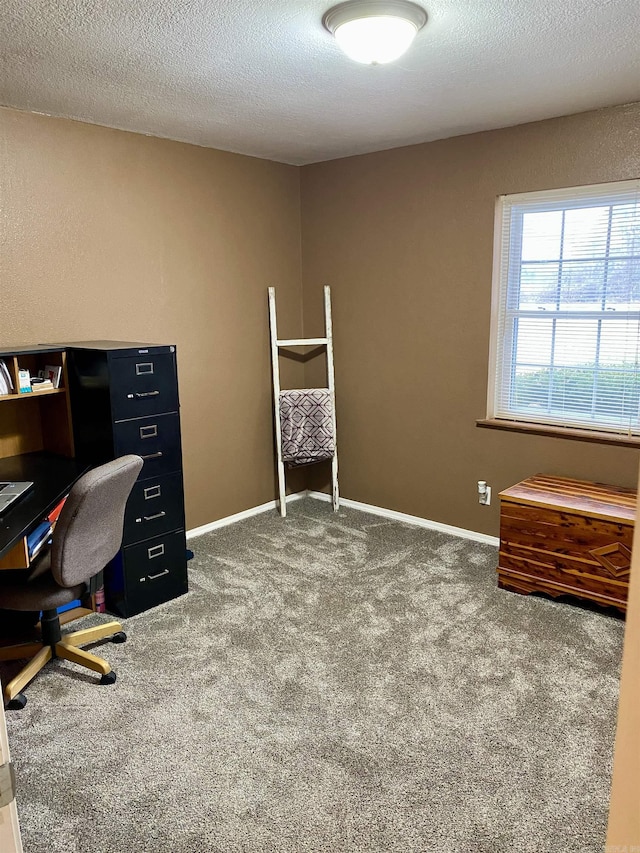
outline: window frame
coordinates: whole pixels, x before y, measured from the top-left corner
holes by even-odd
[[[612,195],[618,190],[621,194],[635,190],[640,199],[640,179],[503,195],[497,196],[494,216],[493,267],[492,267],[491,318],[490,319],[489,363],[486,418],[477,421],[477,426],[497,428],[540,435],[558,436],[623,446],[640,446],[640,423],[632,430],[624,430],[612,424],[610,427],[594,424],[593,427],[579,422],[579,419],[562,423],[550,418],[540,417],[527,420],[525,414],[506,416],[504,412],[496,415],[498,396],[504,388],[499,387],[500,332],[507,327],[506,318],[509,311],[509,300],[510,271],[514,263],[521,268],[522,262],[521,252],[515,252],[517,241],[512,240],[510,232],[505,231],[505,217],[511,217],[512,205],[519,201],[547,205],[550,211],[563,200],[567,203],[561,209],[581,206],[580,201],[596,195]],[[513,366],[514,353],[512,345],[506,345]],[[509,233],[508,247],[503,239]],[[502,298],[505,286],[508,289],[504,299]],[[566,318],[570,318],[571,312],[566,312]]]

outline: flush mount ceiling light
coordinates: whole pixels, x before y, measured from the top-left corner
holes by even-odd
[[[417,33],[427,21],[427,14],[421,7],[408,0],[348,0],[329,10],[323,17],[323,24],[327,30],[333,34],[344,53],[355,61],[366,64],[383,64],[391,62],[398,58],[407,51]]]

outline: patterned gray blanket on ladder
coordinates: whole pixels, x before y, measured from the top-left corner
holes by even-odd
[[[333,457],[335,450],[333,430],[332,405],[331,394],[327,388],[315,389],[287,390],[280,392],[280,418],[282,441],[282,459],[291,466],[309,464]]]

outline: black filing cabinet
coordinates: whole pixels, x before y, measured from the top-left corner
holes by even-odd
[[[131,616],[187,592],[186,544],[179,407],[175,346],[107,341],[92,341],[67,344],[70,393],[77,457],[94,465],[131,453],[142,456],[144,464],[127,504],[122,550],[105,570],[105,596],[107,608],[121,616]]]

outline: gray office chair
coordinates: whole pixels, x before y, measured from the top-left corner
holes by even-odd
[[[5,687],[4,693],[8,708],[23,708],[27,698],[20,692],[53,657],[69,660],[101,674],[101,684],[113,684],[117,678],[106,661],[79,647],[109,637],[115,642],[123,642],[127,639],[119,622],[114,622],[62,635],[57,608],[84,596],[88,582],[101,571],[117,553],[121,546],[126,502],[143,464],[140,456],[128,455],[107,463],[88,472],[72,488],[55,527],[51,549],[34,561],[27,581],[0,584],[0,609],[21,611],[41,611],[41,642],[0,647],[0,660],[17,660],[29,657],[31,662]]]

